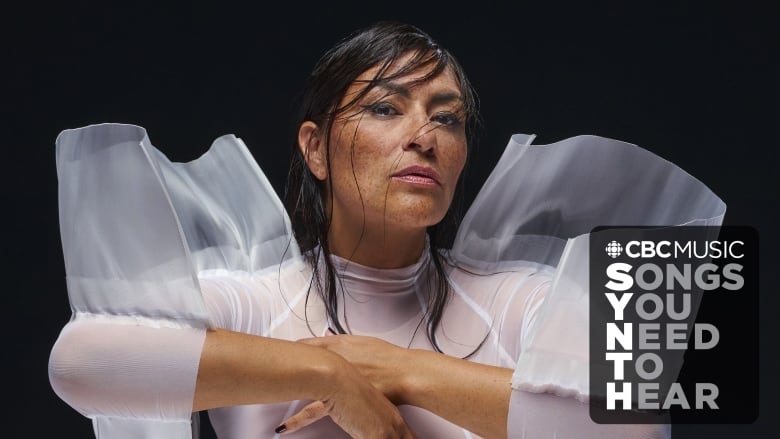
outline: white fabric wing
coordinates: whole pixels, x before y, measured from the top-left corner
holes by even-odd
[[[589,233],[596,226],[623,225],[646,225],[719,224],[725,212],[725,204],[704,184],[672,163],[636,145],[603,137],[589,135],[577,136],[546,145],[534,145],[534,135],[515,134],[510,140],[499,161],[465,215],[453,245],[453,256],[462,261],[472,261],[477,266],[505,261],[530,261],[556,267],[568,239]]]
[[[533,319],[522,341],[523,346],[513,378],[513,388],[536,392],[552,392],[562,396],[573,396],[582,401],[588,400],[588,293],[588,235],[595,226],[623,225],[640,226],[720,225],[727,207],[707,186],[677,166],[636,145],[597,136],[578,136],[547,145],[531,145],[534,136],[515,135],[466,215],[453,246],[452,256],[473,266],[499,266],[514,261],[529,261],[557,268],[549,292],[538,312],[526,318]]]
[[[138,126],[119,124],[100,124],[62,132],[57,140],[57,159],[61,232],[70,300],[74,312],[138,316],[190,323],[199,327],[207,326],[208,319],[198,287],[197,272],[208,269],[223,269],[253,272],[299,255],[287,217],[278,197],[241,140],[231,134],[218,138],[206,154],[189,163],[173,163],[151,144],[145,130]]]
[[[274,190],[241,140],[231,135],[218,138],[201,158],[188,163],[173,163],[151,144],[143,127],[121,124],[100,124],[61,132],[56,142],[61,232],[69,297],[73,313],[72,321],[64,328],[50,356],[50,379],[55,392],[92,420],[98,438],[188,438],[192,435],[190,419],[198,363],[206,328],[212,325],[199,285],[198,273],[205,270],[255,272],[300,255],[285,210]],[[123,330],[129,325],[138,327],[130,331]]]

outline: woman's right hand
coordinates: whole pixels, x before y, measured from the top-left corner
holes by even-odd
[[[332,389],[325,398],[312,402],[275,429],[277,432],[288,433],[299,430],[327,415],[347,433],[353,438],[417,438],[400,415],[398,408],[364,378],[355,367],[345,361],[332,370]]]

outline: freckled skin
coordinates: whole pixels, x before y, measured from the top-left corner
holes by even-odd
[[[386,89],[376,88],[334,122],[330,135],[330,173],[325,181],[332,187],[333,197],[329,204],[332,213],[331,240],[338,247],[339,242],[372,246],[373,251],[393,249],[392,240],[403,243],[418,256],[424,244],[425,228],[441,221],[450,206],[459,176],[465,164],[467,148],[464,123],[448,124],[441,116],[456,114],[461,106],[460,100],[438,101],[435,96],[450,95],[460,96],[458,83],[450,70],[446,69],[439,75],[424,83],[409,85],[425,72],[418,72],[396,79],[394,83],[406,88],[409,93],[389,93]],[[433,185],[416,185],[398,178],[393,178],[393,174],[413,165],[430,167],[439,175],[438,183]],[[347,92],[343,104],[365,85],[357,81]],[[374,77],[375,69],[370,69],[362,74],[357,80],[368,80]],[[363,108],[378,102],[383,106],[378,110]]]

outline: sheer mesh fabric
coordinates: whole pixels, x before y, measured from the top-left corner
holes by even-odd
[[[328,325],[323,305],[315,291],[305,300],[313,272],[298,252],[281,203],[242,142],[233,136],[222,136],[202,158],[188,164],[172,163],[152,145],[141,126],[103,124],[62,132],[57,141],[57,159],[60,188],[60,218],[69,294],[74,314],[52,350],[49,369],[53,388],[63,399],[94,422],[97,438],[188,438],[195,378],[206,327],[216,327],[290,340],[325,334]],[[668,437],[666,426],[597,426],[587,416],[587,339],[587,259],[587,235],[596,225],[617,224],[649,225],[720,224],[726,207],[706,186],[674,165],[634,145],[594,136],[580,136],[549,145],[531,145],[532,136],[514,135],[505,152],[463,221],[450,255],[454,265],[448,269],[453,293],[436,338],[446,353],[463,357],[485,342],[470,360],[514,369],[508,429],[510,437]],[[339,313],[354,334],[373,335],[401,346],[432,349],[420,322],[425,310],[431,268],[426,253],[415,265],[394,270],[377,270],[334,257],[342,298]],[[221,438],[270,437],[275,426],[306,403],[300,401],[277,404],[237,406],[211,410],[208,416]],[[402,405],[401,412],[418,437],[474,437],[471,433],[422,409]],[[290,437],[344,437],[336,425],[326,419]]]

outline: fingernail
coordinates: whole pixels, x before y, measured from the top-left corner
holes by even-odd
[[[288,429],[287,428],[285,424],[282,424],[275,429],[275,433],[279,434],[284,432]]]

